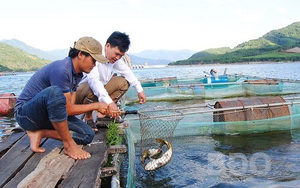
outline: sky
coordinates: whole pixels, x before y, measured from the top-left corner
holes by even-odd
[[[280,29],[300,20],[300,0],[0,0],[0,40],[7,39],[17,39],[31,46],[42,50],[65,49],[73,46],[75,41],[84,36],[90,36],[97,39],[103,46],[110,34],[114,31],[124,32],[129,35],[131,42],[129,53],[136,53],[146,50],[180,50],[187,49],[197,52],[211,48],[228,47],[232,48],[249,40],[256,39],[273,30]]]

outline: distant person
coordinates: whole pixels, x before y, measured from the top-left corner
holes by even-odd
[[[52,62],[39,70],[30,78],[17,100],[15,107],[15,114],[18,124],[25,129],[30,140],[30,146],[33,152],[45,152],[44,148],[40,147],[41,138],[51,138],[63,141],[64,153],[74,159],[86,159],[91,157],[91,154],[82,149],[76,144],[85,145],[91,143],[95,133],[87,124],[74,116],[89,111],[96,110],[102,114],[107,114],[107,104],[102,102],[90,104],[75,104],[76,94],[76,89],[78,84],[82,78],[84,72],[89,73],[95,65],[96,61],[103,63],[108,61],[102,54],[102,46],[98,41],[91,37],[83,37],[74,43],[74,47],[70,49],[68,57],[64,59]]]
[[[96,62],[96,65],[90,73],[86,75],[84,79],[81,81],[79,86],[77,90],[77,98],[76,102],[79,103],[87,104],[95,102],[104,102],[108,105],[107,112],[112,115],[109,117],[105,117],[101,114],[98,113],[97,124],[102,122],[108,118],[112,118],[118,121],[119,115],[119,109],[116,104],[120,98],[124,95],[129,88],[129,86],[133,86],[136,89],[140,104],[146,103],[146,96],[140,83],[130,68],[131,64],[129,61],[129,57],[124,53],[129,50],[130,40],[127,34],[116,31],[109,36],[106,42],[104,50],[105,51],[105,55],[108,60],[105,64]],[[98,131],[97,127],[93,119],[92,111],[85,113],[85,119],[87,123],[96,131]],[[118,75],[114,74],[118,72]]]
[[[210,71],[210,75],[213,77],[217,76],[217,70],[215,69],[211,69]]]

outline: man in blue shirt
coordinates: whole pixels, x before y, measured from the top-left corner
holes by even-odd
[[[20,126],[25,129],[30,140],[31,149],[35,152],[45,152],[44,148],[40,147],[41,138],[51,138],[63,141],[64,153],[74,159],[86,159],[91,157],[91,154],[82,149],[76,144],[87,144],[91,143],[94,136],[94,131],[85,123],[75,116],[86,112],[96,110],[102,114],[107,114],[107,104],[102,102],[87,104],[75,104],[77,86],[83,76],[83,72],[88,73],[92,70],[95,65],[96,61],[103,63],[108,61],[102,54],[102,46],[98,41],[91,37],[82,37],[75,43],[73,48],[70,49],[68,57],[62,60],[55,61],[45,66],[36,72],[29,80],[18,98],[15,108],[16,119]]]

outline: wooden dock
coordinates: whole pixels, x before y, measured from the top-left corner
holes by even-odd
[[[46,149],[46,153],[35,153],[31,151],[29,139],[25,132],[15,132],[6,138],[0,145],[0,188],[25,187],[45,187],[50,188],[58,187],[62,188],[79,187],[101,187],[101,177],[117,174],[114,167],[106,168],[102,167],[106,163],[108,154],[116,152],[126,152],[126,147],[124,146],[109,148],[106,147],[106,129],[100,129],[99,133],[96,134],[92,143],[83,147],[83,149],[91,153],[91,158],[86,160],[74,160],[64,154],[62,142],[50,138],[42,140],[41,146]]]

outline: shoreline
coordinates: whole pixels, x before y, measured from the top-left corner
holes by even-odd
[[[300,61],[284,61],[278,62],[260,61],[256,61],[254,62],[249,62],[245,63],[241,62],[235,63],[204,63],[200,64],[182,65],[148,65],[143,67],[137,68],[132,68],[132,70],[143,69],[148,69],[155,68],[155,69],[175,67],[192,67],[209,66],[216,66],[233,65],[248,65],[253,64],[251,65],[260,64],[277,64],[294,63],[300,63]],[[13,71],[11,72],[0,72],[0,76],[6,76],[15,75],[19,73],[31,73],[36,71],[27,71],[17,72]]]
[[[177,67],[192,67],[209,66],[216,66],[233,65],[247,65],[254,64],[252,65],[259,64],[277,64],[294,63],[300,63],[300,61],[293,61],[275,62],[257,61],[253,62],[249,62],[245,63],[241,62],[235,63],[213,63],[209,64],[205,63],[201,64],[183,65],[149,65],[139,68],[133,68],[134,70],[139,69],[159,68]]]
[[[290,61],[278,62],[274,62],[260,61],[257,61],[253,62],[249,62],[245,63],[241,62],[235,63],[210,63],[212,64],[208,63],[197,64],[189,65],[167,65],[167,67],[172,67],[189,66],[211,66],[209,65],[215,66],[232,65],[241,65],[258,64],[277,64],[294,63],[300,63],[300,61]]]

